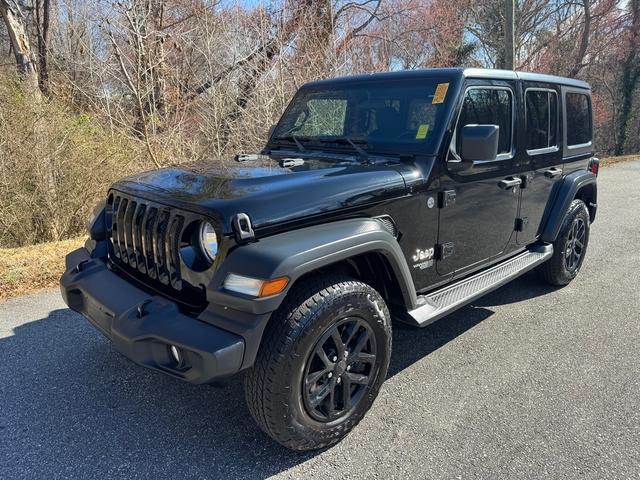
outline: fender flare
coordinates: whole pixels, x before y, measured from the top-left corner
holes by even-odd
[[[541,236],[542,241],[551,243],[555,241],[559,233],[563,223],[565,215],[576,196],[579,191],[586,186],[593,185],[594,189],[594,197],[592,200],[594,204],[596,203],[597,187],[597,177],[591,172],[586,170],[573,172],[565,177],[560,183],[552,206],[547,216]]]
[[[393,271],[408,309],[415,308],[417,297],[410,270],[396,238],[386,230],[382,223],[375,219],[367,218],[357,218],[337,221],[325,224],[303,228],[267,237],[252,243],[238,246],[224,259],[214,277],[207,294],[209,301],[252,314],[261,314],[271,312],[277,309],[293,284],[303,275],[318,269],[358,255],[373,252],[383,254]],[[224,291],[223,284],[229,272],[261,279],[267,279],[288,276],[290,281],[285,291],[278,295],[264,298],[243,298],[236,294]]]

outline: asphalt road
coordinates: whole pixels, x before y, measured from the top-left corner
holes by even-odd
[[[236,380],[221,388],[188,385],[135,366],[120,355],[82,317],[66,309],[56,290],[0,304],[0,479],[41,478],[321,478],[617,478],[640,478],[640,161],[601,170],[599,208],[582,273],[569,287],[555,290],[542,285],[530,274],[423,330],[398,329],[394,335],[394,351],[390,374],[375,404],[363,422],[342,443],[322,453],[294,453],[276,445],[254,425],[244,404],[241,382]]]

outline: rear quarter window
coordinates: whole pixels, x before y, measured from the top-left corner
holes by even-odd
[[[587,144],[591,142],[592,136],[591,106],[589,95],[571,92],[567,92],[565,98],[566,126],[567,130],[566,137],[568,146],[573,146]]]

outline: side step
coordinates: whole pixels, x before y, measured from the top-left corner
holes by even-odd
[[[427,325],[491,291],[500,287],[542,263],[553,255],[553,245],[539,245],[487,269],[423,296],[418,297],[419,306],[415,309],[408,312],[410,317],[418,326],[422,327]]]

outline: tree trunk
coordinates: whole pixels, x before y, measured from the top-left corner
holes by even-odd
[[[584,61],[588,46],[589,46],[592,18],[590,4],[590,0],[584,0],[583,9],[584,7],[584,12],[583,29],[579,46],[575,61],[568,75],[570,77],[574,77],[581,71],[584,66]]]
[[[36,0],[36,5],[35,9],[36,15],[36,28],[38,37],[38,41],[39,81],[39,87],[43,95],[50,96],[49,82],[48,59],[50,20],[50,12],[51,0]]]
[[[627,55],[622,65],[622,76],[621,87],[622,103],[618,125],[618,136],[615,148],[615,154],[620,155],[624,154],[628,136],[629,126],[631,122],[634,99],[634,94],[638,88],[640,81],[640,0],[631,0],[629,5],[631,16],[631,22]]]
[[[23,16],[17,4],[14,0],[0,0],[0,14],[5,22],[13,50],[15,55],[17,70],[24,80],[24,84],[30,92],[39,97],[38,80],[38,75],[35,67],[33,55],[23,21]]]

